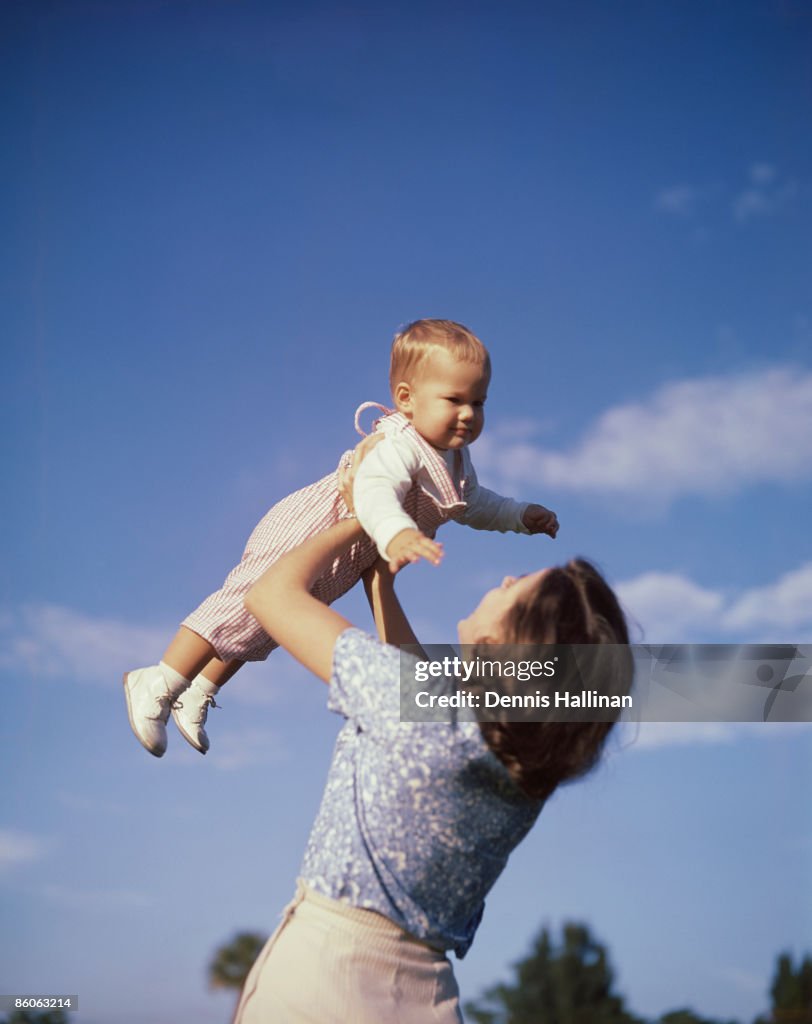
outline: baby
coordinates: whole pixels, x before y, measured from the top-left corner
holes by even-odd
[[[439,526],[452,519],[476,529],[556,536],[559,521],[548,508],[503,497],[479,485],[467,450],[484,429],[484,407],[491,373],[489,353],[479,339],[459,323],[443,320],[418,320],[395,336],[391,354],[390,387],[395,407],[375,424],[382,437],[357,468],[353,488],[354,510],[366,534],[314,584],[313,594],[328,605],[351,588],[381,554],[393,571],[422,557],[438,565],[443,549],[433,538]],[[218,590],[184,620],[158,665],[125,673],[124,682],[130,726],[149,753],[162,757],[167,745],[166,728],[170,712],[184,738],[204,755],[210,745],[205,729],[208,711],[222,685],[247,661],[263,661],[277,645],[243,606],[244,594],[274,561],[309,537],[352,515],[338,486],[354,454],[344,453],[337,471],[287,497],[270,509],[251,534],[241,560]]]

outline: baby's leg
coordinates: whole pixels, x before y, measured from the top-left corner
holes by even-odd
[[[199,675],[218,687],[222,687],[226,682],[234,676],[245,663],[241,660],[235,659],[225,662],[214,656],[200,671]]]
[[[161,659],[163,663],[189,681],[193,680],[203,669],[213,661],[217,661],[216,652],[212,645],[192,630],[184,626],[180,626]]]
[[[131,727],[144,747],[156,756],[162,756],[166,748],[166,726],[170,712],[182,709],[185,701],[188,724],[179,725],[185,738],[204,754],[209,745],[203,727],[209,706],[214,703],[214,694],[218,690],[217,678],[224,678],[234,674],[240,663],[219,663],[213,645],[187,627],[181,626],[166,650],[160,664],[126,673],[124,677],[125,694]],[[222,667],[222,674],[213,673],[216,678],[213,682],[198,674],[213,662]]]
[[[163,657],[163,662],[192,680],[191,685],[172,706],[172,716],[177,727],[186,740],[201,753],[206,754],[210,744],[205,728],[210,707],[217,707],[215,698],[221,688],[245,663],[237,659],[223,661],[217,657],[211,644],[186,627],[181,626]]]

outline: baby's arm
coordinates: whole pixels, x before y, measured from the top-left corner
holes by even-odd
[[[357,471],[353,487],[353,496],[356,514],[364,530],[375,542],[381,557],[388,562],[393,572],[407,563],[416,561],[421,557],[437,565],[442,557],[442,546],[424,535],[413,520],[403,509],[402,504],[420,467],[419,458],[410,446],[398,443],[396,437],[386,436],[363,460]]]
[[[479,485],[475,472],[472,466],[469,477],[469,488],[467,493],[468,507],[459,521],[476,529],[503,532],[515,532],[531,534],[545,533],[554,538],[558,530],[558,521],[555,513],[541,505],[517,501],[511,498],[505,497]]]

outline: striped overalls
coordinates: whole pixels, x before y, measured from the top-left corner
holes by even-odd
[[[271,564],[285,553],[351,515],[338,490],[337,477],[340,468],[349,464],[353,453],[349,451],[343,454],[335,471],[288,496],[271,508],[257,525],[248,540],[241,561],[228,575],[221,589],[209,596],[182,624],[209,642],[221,660],[263,661],[278,645],[243,606],[245,594]],[[439,525],[460,516],[465,509],[465,478],[456,487],[439,453],[421,437],[403,415],[376,406],[385,412],[388,426],[395,429],[417,450],[439,498],[417,483],[412,486],[402,506],[424,534],[433,538]],[[330,604],[352,588],[362,575],[376,560],[378,553],[372,540],[365,534],[319,578],[312,589],[313,595],[326,604]],[[374,403],[364,403],[356,413],[356,427],[360,434],[359,414]],[[458,452],[456,474],[461,475],[463,462]]]

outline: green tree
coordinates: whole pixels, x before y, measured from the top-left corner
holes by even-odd
[[[701,1017],[692,1010],[687,1008],[671,1011],[661,1016],[656,1024],[722,1024],[722,1022],[718,1022],[707,1018]],[[735,1024],[735,1021],[729,1021],[724,1024]]]
[[[485,991],[479,1000],[468,1003],[465,1007],[466,1016],[476,1024],[640,1024],[639,1018],[626,1011],[622,997],[613,991],[614,977],[605,948],[591,936],[585,924],[565,923],[562,942],[555,946],[547,929],[543,929],[535,940],[528,956],[514,966],[515,976],[513,982],[499,984]]]
[[[68,1024],[68,1017],[64,1010],[59,1009],[44,1012],[25,1010],[15,1010],[8,1016],[4,1016],[0,1024]]]
[[[777,958],[771,991],[772,1003],[771,1012],[767,1018],[760,1018],[755,1024],[812,1024],[812,957],[806,955],[795,968],[791,954],[782,952]]]
[[[267,940],[267,936],[258,933],[242,932],[236,934],[232,939],[217,950],[208,967],[209,984],[213,988],[227,988],[241,990],[247,976],[260,951]]]

